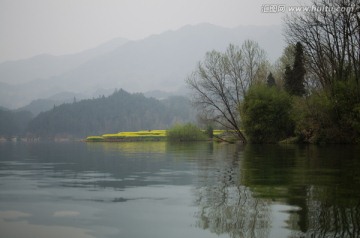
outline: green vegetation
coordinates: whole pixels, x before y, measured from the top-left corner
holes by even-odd
[[[295,133],[301,141],[313,143],[360,143],[360,137],[360,67],[360,38],[358,32],[360,25],[358,11],[354,10],[339,14],[334,11],[326,12],[307,12],[289,17],[286,21],[285,35],[288,42],[301,42],[304,53],[307,83],[307,90],[305,97],[295,98],[293,105],[293,112],[296,126]],[[335,8],[346,7],[351,8],[352,1],[333,0],[330,6]],[[329,0],[313,1],[319,7],[329,6]],[[299,76],[302,72],[297,72],[293,77]],[[297,54],[295,53],[294,69],[295,67]]]
[[[268,85],[266,86],[273,87],[271,86],[276,86],[275,78],[274,77],[272,73],[270,71],[270,73],[267,78],[266,84]]]
[[[298,98],[294,99],[293,108],[293,117],[296,123],[295,134],[301,142],[312,143],[360,143],[360,102],[357,90],[355,83],[350,81],[351,82],[337,82],[336,84],[334,97],[328,97],[325,91],[318,91],[305,98]]]
[[[204,140],[208,139],[208,138],[204,132],[194,125],[190,123],[186,123],[188,124],[177,124],[170,128],[166,133],[168,140],[173,141],[197,141]]]
[[[230,45],[224,53],[213,51],[207,53],[204,61],[200,63],[196,69],[186,82],[192,90],[194,102],[198,107],[204,121],[216,123],[237,132],[238,139],[244,142],[249,141],[253,143],[275,143],[279,141],[286,143],[296,142],[311,143],[360,143],[360,47],[360,38],[358,32],[360,22],[356,11],[348,11],[340,13],[315,11],[289,15],[286,21],[285,36],[289,45],[284,49],[284,53],[274,65],[269,64],[256,43],[246,40],[241,47]],[[353,8],[351,1],[333,0],[330,5],[335,8]],[[312,3],[320,8],[325,8],[329,6],[329,1],[321,0]]]
[[[275,87],[270,87],[263,84],[258,84],[250,87],[245,97],[241,107],[242,112],[241,114],[244,128],[250,142],[255,143],[275,143],[291,135],[293,127],[293,122],[290,117],[291,103],[291,98],[286,92]]]
[[[100,136],[90,136],[86,138],[86,141],[91,142],[103,142],[105,141],[104,137]]]
[[[304,83],[305,77],[305,72],[306,74],[304,63],[304,56],[303,47],[300,42],[297,42],[294,48],[295,48],[294,57],[294,63],[292,69],[288,64],[286,67],[284,81],[284,88],[290,95],[303,96],[305,93],[305,87]]]
[[[246,40],[241,47],[230,44],[225,52],[212,51],[207,53],[203,62],[200,62],[192,74],[188,78],[186,82],[193,94],[193,102],[196,106],[203,121],[211,121],[218,124],[222,127],[235,132],[239,140],[246,142],[246,138],[241,130],[241,125],[239,112],[238,108],[246,92],[251,85],[267,75],[266,67],[267,63],[265,55],[265,51],[261,49],[257,42]]]

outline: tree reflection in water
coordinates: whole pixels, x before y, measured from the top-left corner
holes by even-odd
[[[306,221],[306,229],[302,229],[297,231],[292,226],[293,230],[292,237],[360,237],[360,205],[359,196],[355,199],[340,199],[338,194],[337,188],[333,189],[318,187],[310,187],[307,196],[307,202],[306,206],[307,214],[302,213],[301,211],[297,214],[293,214],[292,219],[298,220],[298,223]]]
[[[235,150],[233,155],[228,161],[221,158],[230,158],[224,154],[229,150],[223,150],[219,148],[214,153],[214,159],[207,161],[212,164],[201,168],[206,168],[200,172],[200,180],[195,192],[197,198],[196,203],[200,209],[196,215],[198,219],[197,226],[204,229],[208,229],[213,232],[219,235],[225,233],[229,234],[232,237],[267,237],[270,230],[270,210],[269,203],[263,199],[255,198],[252,192],[248,187],[241,185],[241,173],[239,173],[238,156],[240,150]]]
[[[215,186],[211,188],[198,189],[198,193],[199,199],[197,200],[200,210],[197,215],[200,219],[197,225],[204,229],[210,229],[210,231],[217,234],[228,233],[232,237],[267,237],[268,235],[270,224],[270,213],[268,204],[263,200],[252,197],[250,190],[243,186],[222,188]]]
[[[229,156],[229,149],[218,148],[214,149],[211,159],[205,161],[209,164],[200,166],[199,180],[195,193],[197,198],[196,203],[200,211],[195,215],[198,219],[197,226],[218,234],[226,233],[233,237],[270,237],[272,228],[271,218],[277,215],[270,209],[274,203],[297,208],[291,211],[286,211],[287,217],[287,228],[290,232],[290,237],[360,237],[360,161],[357,157],[360,153],[359,147],[310,147],[289,146],[285,147],[277,146],[249,146],[243,147],[236,147]]]

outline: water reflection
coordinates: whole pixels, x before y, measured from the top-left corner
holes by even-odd
[[[32,216],[31,214],[13,210],[9,211],[0,211],[0,235],[6,235],[6,237],[18,238],[23,237],[30,237],[45,238],[49,237],[58,238],[68,237],[87,238],[96,238],[89,234],[90,230],[83,229],[67,226],[51,225],[47,225],[31,224],[28,219],[28,218]]]
[[[137,153],[146,154],[152,154],[154,153],[165,154],[166,152],[167,143],[165,141],[153,142],[150,141],[148,142],[141,143],[137,142],[133,142],[111,143],[100,143],[102,142],[94,143],[86,143],[86,145],[89,151],[95,152],[101,150],[105,151],[109,153],[110,152],[126,154],[139,154]]]
[[[194,192],[197,198],[196,203],[200,210],[195,214],[198,219],[197,226],[203,229],[209,229],[210,231],[219,235],[226,233],[233,237],[268,237],[271,226],[271,209],[267,200],[254,197],[250,188],[242,185],[242,173],[239,166],[243,152],[243,147],[239,146],[223,146],[217,146],[212,160],[206,160],[209,164],[203,167],[199,173],[199,181],[197,187]]]
[[[21,227],[29,234],[31,229],[37,232],[37,237],[48,237],[51,232],[68,237],[216,237],[220,236],[239,237],[360,237],[360,148],[352,146],[333,146],[329,147],[260,145],[236,145],[205,143],[195,143],[140,142],[136,143],[88,143],[0,144],[0,234],[14,234],[10,237],[28,237],[15,227]]]
[[[199,207],[197,226],[208,229],[217,234],[227,233],[232,237],[268,237],[274,229],[274,217],[282,217],[281,213],[287,213],[284,221],[291,233],[286,234],[290,237],[360,237],[360,163],[358,156],[360,151],[358,147],[331,147],[321,148],[317,147],[281,146],[251,146],[242,147],[236,152],[237,156],[227,160],[215,170],[203,170],[200,174],[201,181],[195,193],[197,198],[196,202]],[[276,211],[272,208],[277,204],[287,205],[290,210]]]

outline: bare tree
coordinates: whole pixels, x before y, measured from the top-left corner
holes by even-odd
[[[248,88],[255,82],[260,79],[265,80],[267,75],[266,68],[267,63],[264,51],[260,48],[256,42],[248,40],[240,47],[230,44],[226,51],[223,53],[215,51],[208,52],[205,56],[204,61],[199,63],[195,71],[188,77],[186,81],[193,94],[193,101],[204,117],[217,123],[228,129],[233,130],[242,141],[246,143],[246,139],[241,131],[240,123],[239,106]]]
[[[346,81],[350,79],[355,79],[357,85],[359,88],[360,68],[360,0],[335,0],[331,1],[327,0],[313,0],[313,11],[308,11],[301,14],[293,14],[285,19],[286,28],[285,35],[289,43],[293,44],[299,41],[304,45],[309,70],[319,81],[322,87],[331,94],[335,81]]]
[[[261,49],[257,42],[251,41],[252,40],[248,40],[243,43],[242,47],[242,51],[244,56],[244,60],[243,62],[245,66],[245,72],[247,77],[244,79],[250,82],[249,86],[253,83],[258,80],[263,80],[267,77],[268,71],[267,67],[269,66],[267,61],[266,60],[266,55],[265,51]]]

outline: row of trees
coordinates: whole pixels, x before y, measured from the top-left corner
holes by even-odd
[[[240,48],[231,44],[224,53],[213,51],[206,54],[204,61],[200,63],[191,76],[187,79],[187,83],[193,93],[193,102],[201,110],[204,121],[208,123],[215,122],[235,132],[239,139],[245,142],[249,140],[253,142],[273,142],[293,136],[304,142],[335,142],[350,143],[359,142],[360,137],[360,87],[359,83],[360,73],[360,0],[336,0],[332,1],[323,0],[312,2],[319,9],[346,9],[346,11],[313,11],[289,15],[285,20],[285,36],[289,45],[284,51],[283,55],[274,66],[267,62],[264,51],[254,41],[246,41]]]

